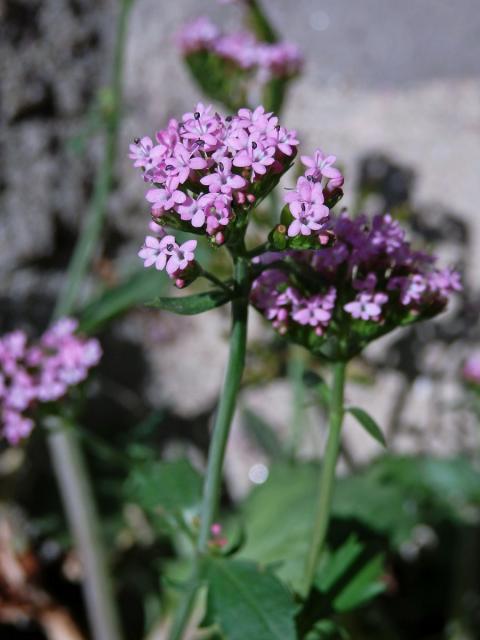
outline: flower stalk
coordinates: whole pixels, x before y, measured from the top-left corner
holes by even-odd
[[[210,445],[204,487],[200,529],[196,549],[195,565],[190,584],[180,605],[169,636],[169,640],[181,640],[193,609],[198,588],[200,571],[199,564],[202,556],[207,553],[211,529],[219,505],[222,480],[222,475],[225,453],[245,363],[250,282],[249,263],[244,254],[243,243],[240,251],[232,251],[234,263],[234,283],[238,294],[232,302],[232,326],[230,339],[228,363]]]
[[[70,427],[54,431],[49,435],[48,443],[55,473],[62,497],[68,521],[84,567],[83,589],[93,640],[120,640],[121,635],[119,619],[107,566],[106,554],[101,541],[99,522],[92,489],[82,451],[77,436]],[[121,116],[122,84],[124,53],[129,11],[133,0],[122,0],[118,17],[111,84],[111,104],[105,118],[105,148],[103,161],[95,185],[92,200],[69,266],[64,286],[57,301],[53,314],[53,321],[71,313],[77,302],[81,284],[89,268],[97,247],[106,214],[107,204],[113,181],[113,169],[117,151],[117,142]]]
[[[319,560],[324,549],[329,525],[337,459],[339,454],[341,430],[344,414],[344,394],[346,362],[338,362],[334,365],[329,414],[329,433],[320,476],[318,499],[315,514],[312,539],[307,557],[305,572],[304,593],[308,594],[313,583]]]

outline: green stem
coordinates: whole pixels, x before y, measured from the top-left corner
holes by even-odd
[[[85,570],[83,588],[93,640],[119,640],[121,636],[120,625],[107,566],[106,556],[101,540],[98,517],[91,485],[80,445],[77,436],[72,429],[62,429],[49,435],[48,442],[56,477],[61,493],[68,521]],[[133,0],[122,0],[117,25],[109,109],[105,122],[105,148],[103,161],[95,183],[94,191],[82,230],[69,265],[64,285],[54,310],[52,320],[70,314],[74,309],[82,282],[90,266],[102,230],[113,179],[113,169],[116,156],[118,131],[120,125],[124,52],[128,15]]]
[[[70,528],[71,528],[84,570],[83,588],[89,623],[94,640],[118,640],[122,637],[105,554],[100,535],[99,519],[95,504],[92,488],[77,435],[68,424],[61,429],[56,429],[49,435],[48,442],[54,468]]]
[[[207,470],[204,488],[200,530],[197,548],[199,554],[203,554],[207,551],[211,528],[218,506],[221,487],[224,456],[244,367],[246,350],[248,307],[248,293],[249,277],[247,260],[243,257],[235,257],[235,283],[240,296],[232,301],[232,327],[230,341],[229,359],[223,387],[217,412],[209,450]]]
[[[234,255],[235,272],[234,276],[236,289],[240,295],[232,301],[232,327],[230,339],[229,358],[209,450],[202,505],[200,530],[197,545],[194,571],[190,587],[178,610],[168,640],[181,640],[194,605],[199,582],[199,563],[203,555],[207,553],[211,528],[218,508],[221,490],[223,465],[227,443],[245,363],[248,313],[248,298],[250,283],[248,260],[242,255]]]
[[[118,20],[110,91],[109,104],[105,107],[108,111],[105,116],[105,141],[103,161],[96,178],[93,195],[86,215],[84,225],[70,261],[65,282],[54,310],[54,319],[71,313],[76,303],[82,282],[89,268],[96,249],[103,226],[106,214],[108,198],[112,187],[114,162],[116,158],[118,133],[121,118],[122,80],[125,43],[128,15],[133,0],[123,0],[121,6]]]
[[[248,0],[247,4],[249,20],[252,28],[257,37],[262,41],[273,43],[278,41],[278,36],[271,24],[258,0]]]
[[[224,290],[230,293],[232,293],[232,291],[228,285],[220,279],[218,278],[213,274],[203,268],[201,268],[201,270],[200,275],[214,284],[215,284]]]
[[[306,564],[305,573],[304,593],[307,595],[313,583],[318,562],[324,549],[329,523],[335,477],[336,466],[340,445],[340,436],[344,413],[344,392],[346,363],[337,361],[334,366],[334,373],[330,405],[329,424],[329,433],[321,471],[318,498],[315,514],[313,533]]]

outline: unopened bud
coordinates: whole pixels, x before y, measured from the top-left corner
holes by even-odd
[[[254,194],[249,193],[246,197],[249,203],[252,204],[256,201],[256,196]]]
[[[185,280],[181,278],[176,278],[174,284],[176,288],[182,289],[186,286],[186,282]]]
[[[225,237],[223,233],[221,232],[217,232],[215,235],[215,243],[219,246],[223,245],[225,241]]]

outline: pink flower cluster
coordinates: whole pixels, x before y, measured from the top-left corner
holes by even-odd
[[[267,180],[286,171],[295,155],[298,143],[295,131],[289,131],[280,125],[277,117],[260,106],[254,111],[241,108],[235,116],[222,117],[209,106],[198,103],[194,112],[185,113],[181,121],[171,120],[166,128],[157,133],[155,143],[148,137],[136,140],[130,147],[130,157],[134,162],[134,166],[142,169],[144,180],[156,186],[146,192],[146,199],[152,204],[152,216],[155,221],[196,233],[205,233],[218,245],[223,244],[236,220],[245,215],[262,191]],[[179,245],[172,235],[165,236],[162,228],[155,223],[154,230],[157,236],[148,236],[139,254],[146,267],[153,265],[160,270],[165,268],[172,278],[182,277],[184,271],[193,260],[196,240]]]
[[[436,270],[433,266],[435,258],[425,253],[413,250],[399,224],[388,215],[376,215],[371,222],[363,215],[352,219],[345,213],[329,221],[327,226],[337,239],[333,247],[312,251],[291,251],[261,256],[257,263],[266,267],[254,283],[252,290],[252,302],[281,334],[294,332],[300,327],[312,327],[318,337],[324,335],[328,329],[336,333],[349,325],[350,320],[367,321],[392,328],[408,318],[426,317],[442,310],[452,292],[461,290],[460,275],[451,269]],[[301,269],[288,270],[289,258]],[[277,261],[284,258],[282,266]]]
[[[85,339],[74,335],[78,323],[70,318],[63,318],[47,330],[36,344],[28,344],[27,338],[24,332],[17,330],[0,337],[0,420],[3,436],[13,445],[30,434],[34,424],[32,418],[32,410],[37,403],[56,401],[65,395],[70,387],[79,384],[87,377],[89,369],[99,362],[101,355],[101,349],[97,339]]]
[[[288,42],[270,43],[258,41],[252,33],[246,32],[240,32],[229,34],[224,34],[206,17],[202,16],[184,25],[177,37],[178,46],[185,57],[196,53],[205,52],[213,54],[235,66],[241,70],[258,73],[260,81],[265,82],[272,77],[293,77],[301,71],[303,64],[303,56],[296,45]]]
[[[307,167],[303,176],[298,178],[295,189],[288,191],[284,197],[284,201],[288,204],[293,220],[288,227],[288,237],[294,237],[300,235],[308,236],[312,234],[317,235],[326,228],[329,218],[329,209],[325,203],[326,198],[336,190],[342,187],[344,180],[343,176],[339,170],[333,166],[336,160],[335,156],[327,156],[320,150],[315,150],[313,157],[301,156],[302,163]]]
[[[475,385],[480,385],[480,353],[475,353],[468,357],[464,364],[463,369],[463,377],[466,382],[471,383]]]

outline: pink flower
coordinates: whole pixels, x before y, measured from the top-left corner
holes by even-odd
[[[466,361],[463,367],[463,377],[467,382],[471,382],[475,384],[480,384],[480,353],[473,353]]]
[[[335,179],[338,187],[343,184],[343,176],[339,170],[332,166],[336,160],[336,156],[331,155],[326,156],[321,150],[317,149],[312,157],[305,155],[301,156],[301,161],[307,168],[304,175],[310,176],[315,180],[321,180],[323,176],[328,179]]]
[[[166,267],[167,273],[171,276],[177,276],[188,267],[189,263],[193,261],[195,257],[194,254],[197,244],[197,240],[188,240],[179,246],[175,245]]]
[[[400,289],[400,300],[402,304],[407,306],[414,302],[419,302],[427,289],[427,280],[422,274],[415,274],[407,277],[400,276],[394,277],[389,280],[388,287],[389,290]]]
[[[343,306],[344,308],[353,318],[357,319],[379,321],[382,311],[382,307],[388,300],[388,296],[383,293],[372,293],[362,292],[356,296],[355,300]]]
[[[152,236],[147,236],[145,239],[144,245],[138,253],[139,257],[144,260],[144,267],[147,268],[154,265],[157,270],[163,270],[166,266],[168,258],[170,257],[177,246],[175,238],[173,235],[167,235],[160,239]]]
[[[297,136],[296,131],[289,131],[283,127],[277,125],[267,131],[267,135],[270,143],[276,146],[281,152],[287,156],[291,156],[299,143]]]
[[[202,203],[202,198],[189,198],[182,204],[177,206],[177,210],[180,215],[180,218],[185,221],[190,221],[194,228],[199,228],[203,226],[205,222],[205,202]]]
[[[154,146],[152,140],[147,136],[140,139],[138,137],[130,147],[130,152],[129,157],[134,160],[134,167],[141,167],[146,171],[151,170],[161,160],[164,150],[165,149],[159,146]]]
[[[51,402],[59,399],[66,394],[69,388],[85,379],[90,368],[99,362],[101,355],[100,344],[94,339],[86,340],[74,334],[78,324],[76,320],[69,318],[63,318],[45,332],[37,344],[29,345],[24,333],[17,331],[0,338],[0,423],[3,435],[11,444],[16,444],[30,433],[34,425],[31,416],[39,402]]]
[[[181,191],[176,189],[178,182],[177,183],[174,178],[167,180],[164,188],[151,189],[146,193],[146,200],[153,204],[152,209],[153,213],[159,217],[162,213],[171,209],[177,204],[185,203],[186,195]]]
[[[237,167],[251,167],[254,174],[263,175],[267,172],[267,167],[274,163],[275,148],[272,146],[267,146],[263,144],[254,136],[249,136],[246,147],[238,152],[233,159],[233,165]]]
[[[200,181],[203,184],[209,187],[209,191],[213,193],[220,192],[231,196],[232,191],[240,189],[246,186],[247,184],[246,180],[237,174],[232,173],[232,162],[228,157],[223,157],[217,162],[217,166],[214,173],[211,173],[203,177]]]
[[[200,170],[206,168],[207,164],[206,160],[199,156],[193,156],[182,144],[178,143],[175,147],[173,157],[168,160],[167,168],[171,165],[174,169],[177,177],[180,184],[183,184],[188,179],[189,175],[192,170]]]
[[[212,106],[205,107],[202,103],[198,103],[195,112],[191,112],[184,114],[181,126],[183,130],[182,135],[187,139],[198,141],[202,141],[207,147],[214,148],[218,142],[218,134],[220,127],[220,123],[219,118],[212,114]]]
[[[317,214],[324,218],[328,217],[329,213],[328,209],[324,204],[324,198],[322,188],[319,183],[315,183],[302,176],[297,180],[297,184],[295,189],[285,194],[284,199],[289,205],[292,215],[299,215],[302,213],[312,213]]]
[[[230,204],[231,200],[228,196],[219,194],[205,194],[200,200],[201,203],[204,208],[206,224],[206,230],[209,235],[213,235],[218,230],[220,226],[227,226],[231,217],[231,208]]]
[[[303,300],[293,308],[292,319],[299,324],[304,325],[309,325],[319,329],[318,334],[321,335],[331,319],[333,309],[335,305],[336,295],[336,291],[332,286],[326,294],[319,294]]]

